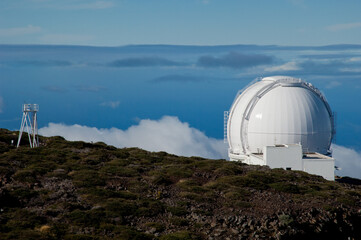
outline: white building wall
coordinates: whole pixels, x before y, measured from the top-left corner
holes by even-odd
[[[272,168],[280,168],[294,170],[304,171],[311,174],[319,175],[328,180],[334,180],[334,165],[335,159],[318,153],[309,153],[303,154],[302,150],[302,146],[299,144],[285,144],[279,145],[267,146],[263,148],[263,154],[251,154],[247,155],[243,154],[236,154],[229,152],[229,156],[231,161],[240,161],[247,164],[254,165],[266,165]]]
[[[303,159],[303,167],[304,165],[303,171],[304,171],[311,174],[319,175],[326,179],[326,180],[330,180],[334,181],[334,163],[335,159],[331,158],[326,158],[328,159]]]
[[[245,160],[249,157],[243,154],[236,154],[229,152],[229,155],[230,161],[238,161],[245,162]]]
[[[251,165],[262,165],[260,166],[266,165],[265,161],[262,155],[254,154],[250,154],[249,159],[248,157],[248,161],[244,162]]]
[[[267,165],[271,168],[281,168],[295,170],[303,170],[302,163],[302,149],[301,145],[297,144],[294,144],[290,145],[283,145],[269,146],[265,146],[263,149],[263,158],[266,165]]]

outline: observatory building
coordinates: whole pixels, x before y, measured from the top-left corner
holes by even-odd
[[[225,112],[225,137],[229,145],[229,154],[230,160],[243,162],[254,165],[267,165],[273,168],[281,168],[295,170],[301,170],[313,174],[320,175],[329,180],[334,180],[334,161],[330,147],[335,132],[334,121],[334,115],[322,93],[311,84],[295,78],[284,76],[274,76],[257,79],[242,90],[238,92],[229,112]]]

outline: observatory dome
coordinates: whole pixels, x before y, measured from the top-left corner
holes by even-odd
[[[330,146],[334,133],[333,114],[325,98],[318,89],[311,84],[295,78],[283,76],[275,76],[262,78],[238,93],[230,109],[227,125],[227,137],[231,154],[243,154],[258,153],[262,152],[263,147],[281,144],[301,144],[303,152],[317,152],[323,154],[329,154]]]

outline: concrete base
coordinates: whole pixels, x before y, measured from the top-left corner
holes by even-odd
[[[266,165],[272,168],[283,168],[289,170],[297,170],[304,171],[311,174],[319,175],[328,180],[334,180],[334,165],[335,159],[332,158],[319,153],[302,153],[302,146],[299,144],[283,144],[281,145],[267,146],[263,148],[263,153],[237,154],[229,152],[229,156],[231,161],[240,161],[247,164],[254,165]]]

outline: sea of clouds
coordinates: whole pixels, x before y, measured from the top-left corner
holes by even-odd
[[[103,142],[120,148],[125,147],[138,147],[150,151],[164,151],[173,154],[185,156],[199,156],[214,159],[227,159],[227,146],[223,140],[212,138],[207,136],[200,130],[191,127],[188,123],[180,121],[177,117],[171,116],[165,116],[158,120],[152,120],[148,119],[140,120],[138,124],[132,126],[125,130],[116,128],[104,129],[79,125],[67,125],[60,123],[49,123],[48,126],[39,129],[39,134],[46,136],[61,136],[70,141]],[[333,144],[333,155],[336,160],[336,165],[340,170],[336,170],[336,175],[361,178],[361,153],[349,148]]]
[[[68,140],[72,141],[103,142],[118,147],[138,147],[150,151],[165,151],[173,154],[185,156],[198,156],[215,159],[226,158],[227,154],[226,146],[223,140],[207,137],[204,133],[197,129],[190,127],[188,123],[182,122],[176,117],[170,116],[165,116],[158,120],[150,120],[148,119],[140,120],[138,124],[132,126],[125,130],[117,129],[119,128],[101,129],[76,124],[74,125],[66,125],[59,123],[49,123],[47,127],[39,128],[39,134],[46,136],[61,136]]]

